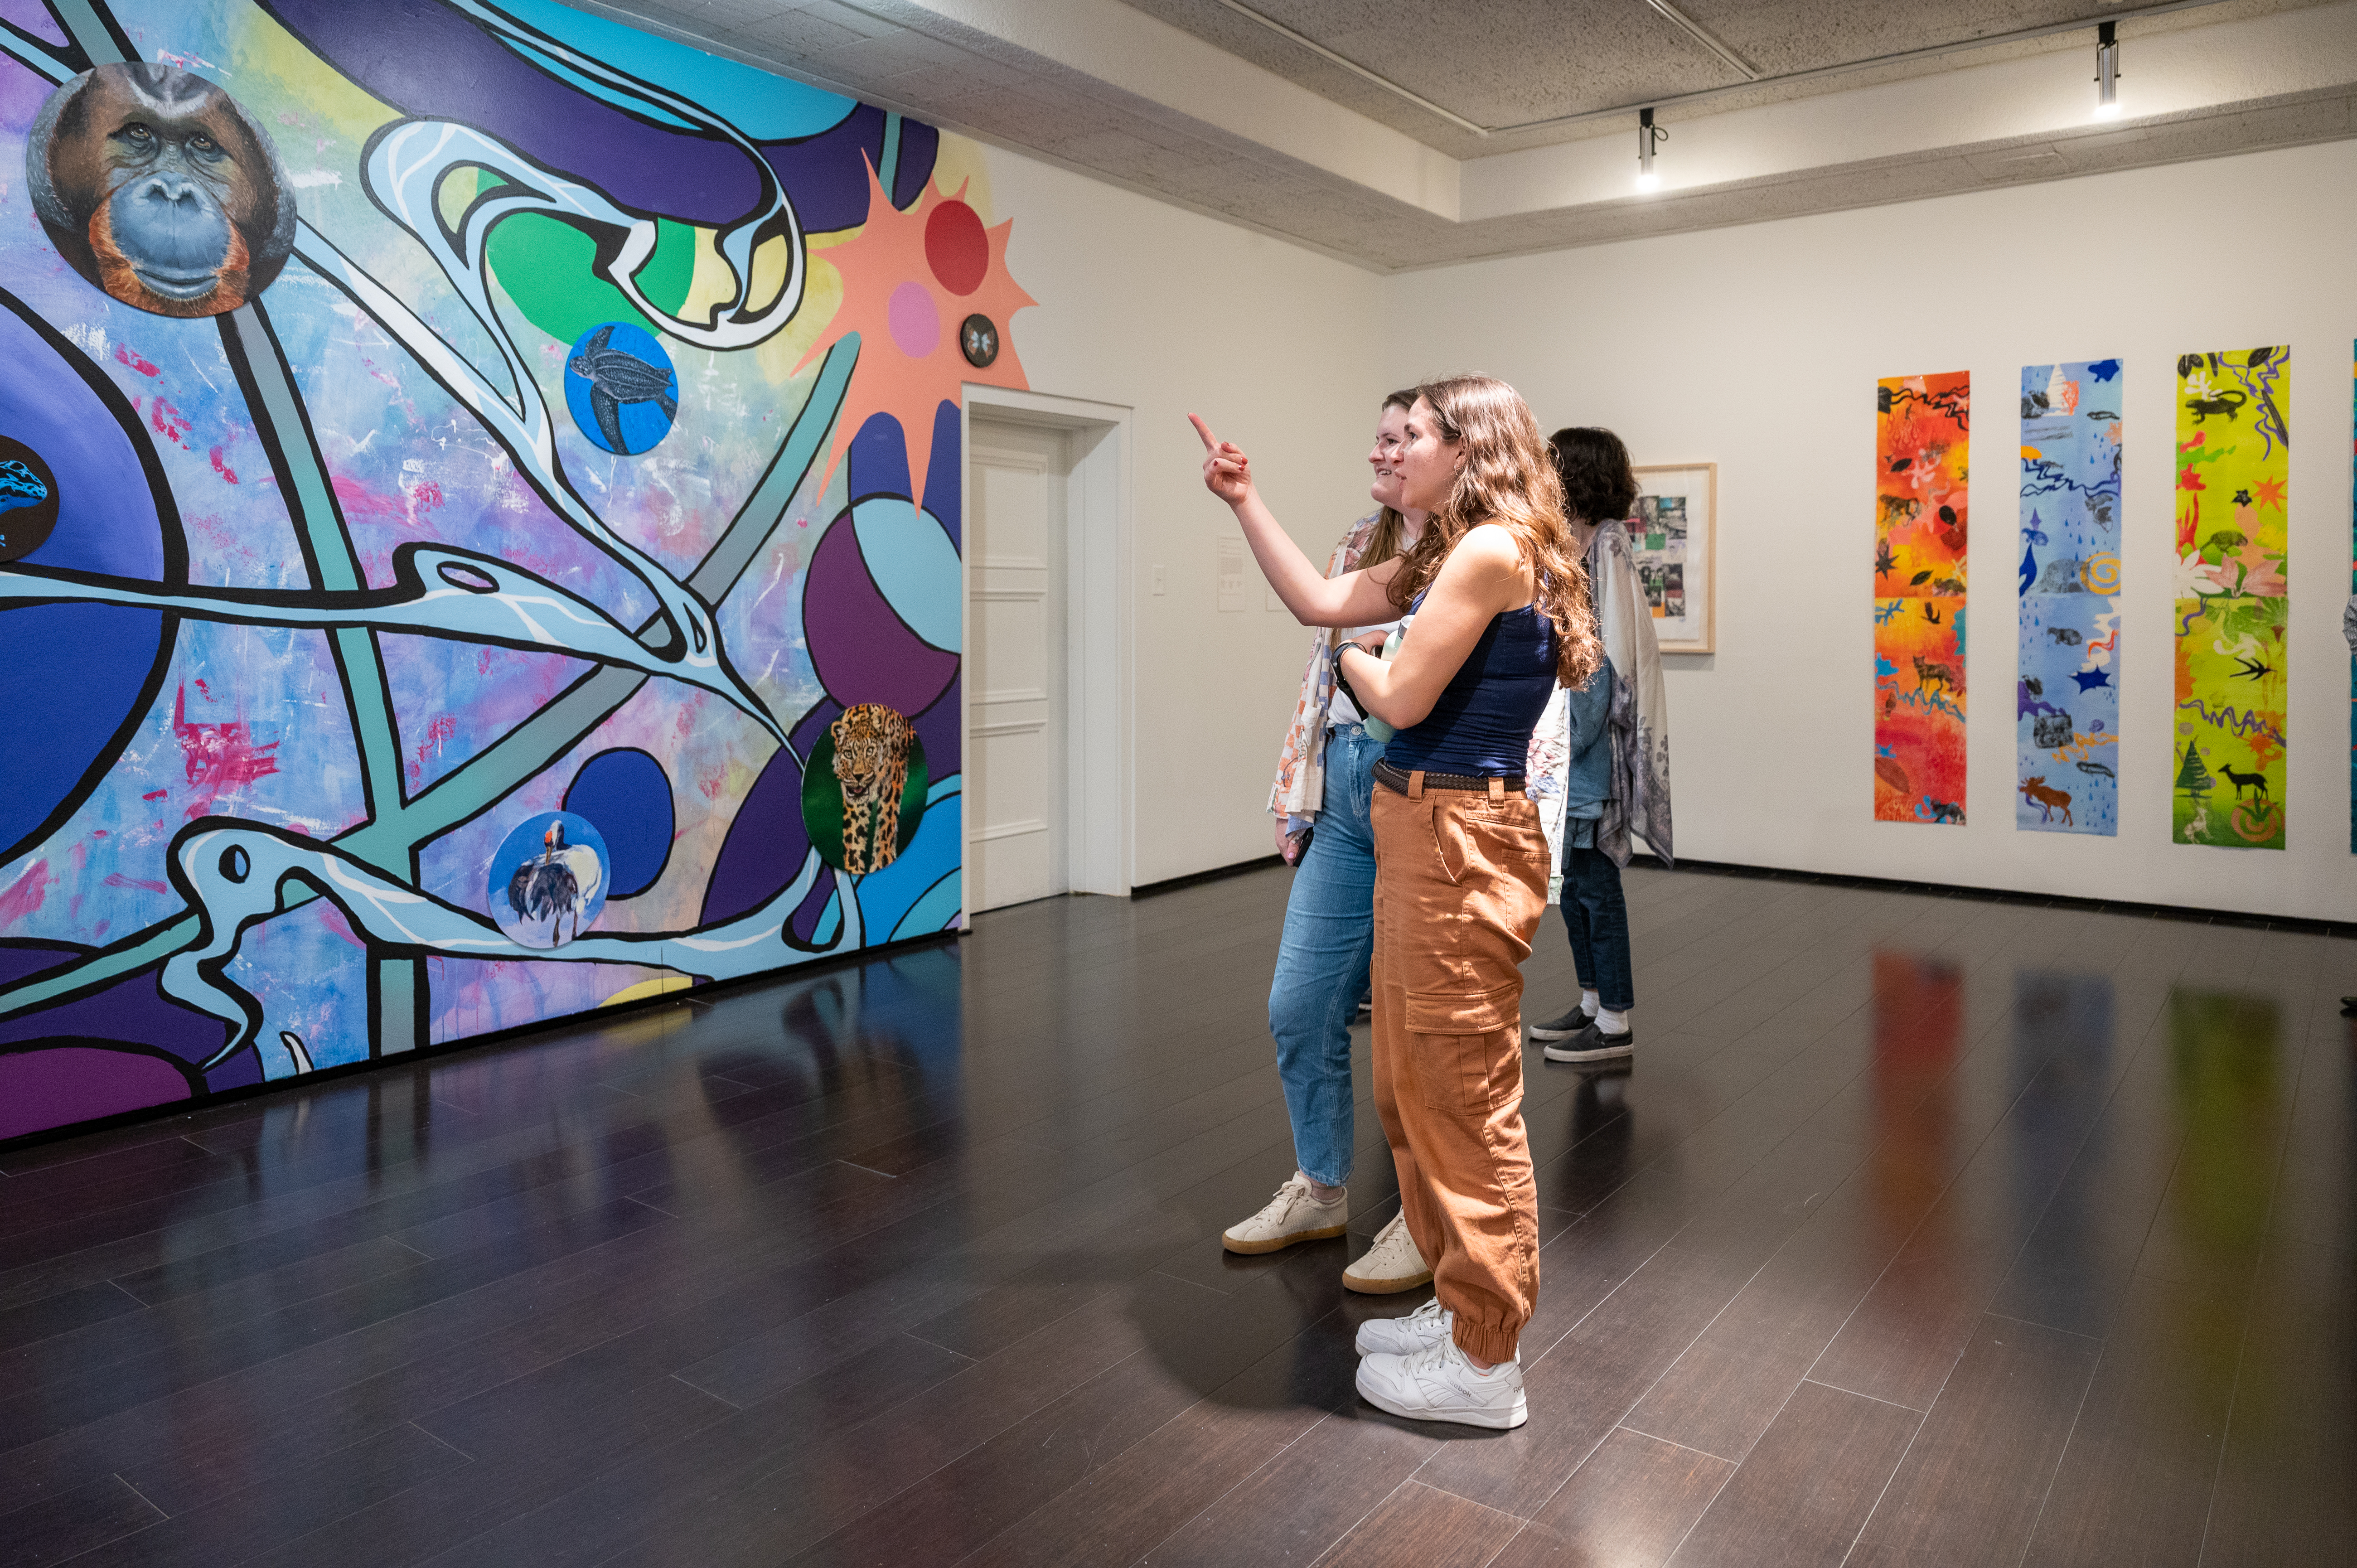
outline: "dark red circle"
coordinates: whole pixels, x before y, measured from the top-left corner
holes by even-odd
[[[931,270],[942,286],[959,296],[972,294],[986,275],[989,260],[988,240],[981,219],[968,204],[959,200],[946,200],[935,208],[927,220],[925,239],[926,254]]]

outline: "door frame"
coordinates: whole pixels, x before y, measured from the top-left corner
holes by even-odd
[[[1070,891],[1126,897],[1134,885],[1134,725],[1131,582],[1131,407],[966,382],[961,406],[962,510],[969,517],[974,496],[971,416],[978,409],[996,421],[1056,430],[1068,435],[1071,467],[1065,494],[1066,787],[1065,842]],[[961,769],[973,754],[973,687],[961,659]],[[961,548],[962,648],[972,649],[971,550]],[[960,867],[968,864],[972,822],[968,817]],[[962,911],[961,929],[971,929],[972,911]]]

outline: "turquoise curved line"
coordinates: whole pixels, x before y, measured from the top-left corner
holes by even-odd
[[[941,522],[906,499],[882,496],[859,502],[853,510],[853,525],[867,570],[888,604],[923,642],[949,653],[961,652],[963,620],[962,582],[958,552]]]
[[[762,71],[547,0],[500,0],[503,11],[553,38],[604,60],[629,62],[631,73],[711,110],[754,141],[787,141],[815,135],[842,122],[858,107],[855,100]],[[509,47],[544,69],[551,69],[578,89],[642,115],[654,107],[640,97],[605,87],[562,67],[544,51],[495,31]]]
[[[888,940],[899,940],[935,933],[946,929],[955,918],[962,908],[962,866],[949,871],[919,898],[890,933]]]
[[[942,876],[958,868],[963,838],[962,798],[956,779],[936,781],[929,792],[925,813],[910,843],[888,866],[858,878],[858,904],[867,929],[879,932],[895,930],[906,920],[908,912]]]

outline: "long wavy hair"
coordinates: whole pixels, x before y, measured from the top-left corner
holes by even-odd
[[[1383,509],[1367,547],[1356,564],[1356,569],[1364,570],[1384,563],[1402,553],[1400,540],[1405,525],[1404,516],[1395,509],[1385,505]],[[1379,416],[1395,406],[1404,412],[1411,410],[1418,395],[1417,388],[1408,388],[1391,392],[1379,407]]]
[[[1602,662],[1587,573],[1567,524],[1562,484],[1547,444],[1525,402],[1512,386],[1485,375],[1459,374],[1420,384],[1416,395],[1434,411],[1443,438],[1461,445],[1463,459],[1448,500],[1433,515],[1388,587],[1393,605],[1404,612],[1430,584],[1458,541],[1475,526],[1491,522],[1505,528],[1534,574],[1536,605],[1557,631],[1557,680],[1571,688],[1583,687]]]

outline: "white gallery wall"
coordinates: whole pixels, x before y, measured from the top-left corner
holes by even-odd
[[[1321,565],[1348,523],[1368,510],[1366,454],[1381,397],[1385,279],[1330,258],[1012,153],[985,153],[994,220],[1014,220],[1007,263],[1013,277],[1042,305],[1019,314],[1009,331],[1034,392],[1131,408],[1135,838],[1133,882],[1144,885],[1273,853],[1265,805],[1311,636],[1270,602],[1250,561],[1240,609],[1218,608],[1219,539],[1242,540],[1231,512],[1201,487],[1201,447],[1186,417],[1192,410],[1251,451],[1269,502]]]
[[[1039,300],[1013,333],[1036,391],[1134,407],[1135,881],[1147,883],[1268,854],[1265,793],[1308,639],[1252,578],[1243,612],[1216,608],[1217,540],[1235,525],[1200,488],[1189,408],[1248,447],[1276,513],[1318,559],[1365,503],[1363,453],[1382,392],[1424,373],[1471,367],[1522,387],[1545,424],[1599,423],[1621,432],[1639,462],[1719,464],[1717,652],[1669,660],[1678,851],[1697,859],[2305,917],[2357,918],[2357,860],[2349,846],[2350,659],[2339,629],[2350,564],[2352,349],[2357,317],[2357,142],[2345,142],[1383,277],[1014,154],[986,153],[996,217],[1016,219],[1012,272]],[[2169,843],[2172,718],[2171,568],[2175,357],[2271,343],[2292,345],[2288,845],[2281,854]],[[2126,361],[2126,447],[2120,835],[2112,840],[2014,828],[2018,387],[2023,364],[2111,357]],[[1961,829],[1872,821],[1873,393],[1878,377],[1964,369],[1975,377],[1968,824]]]
[[[2357,316],[2357,142],[2345,142],[1444,269],[1389,279],[1387,375],[1472,366],[1514,381],[1547,424],[1601,424],[1620,432],[1639,463],[1719,463],[1717,652],[1668,660],[1677,850],[1698,859],[2302,917],[2357,919],[2357,859],[2350,850],[2350,655],[2340,630],[2351,562],[2352,344]],[[2175,359],[2179,353],[2290,344],[2288,849],[2278,853],[2170,843],[2173,716],[2171,589]],[[2113,357],[2126,361],[2119,835],[2113,839],[2019,831],[2014,825],[2018,378],[2024,364]],[[1872,821],[1872,583],[1876,380],[1958,369],[1973,372],[1968,822],[1963,829]]]

